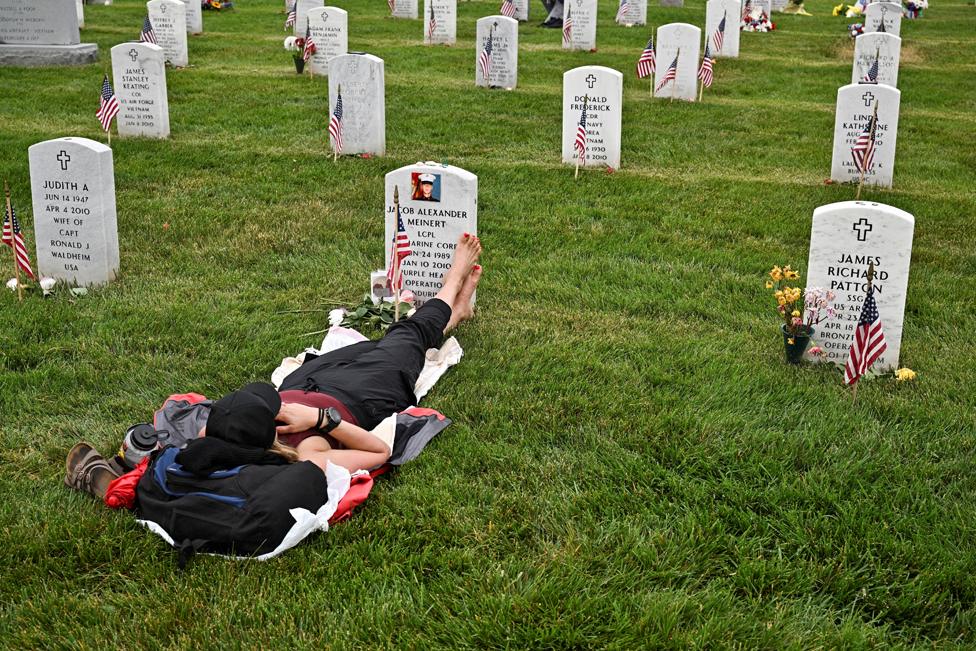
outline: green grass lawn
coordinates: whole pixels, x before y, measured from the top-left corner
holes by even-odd
[[[327,82],[298,77],[284,49],[280,0],[240,0],[238,11],[205,15],[205,35],[190,38],[190,69],[168,71],[172,139],[113,141],[122,268],[120,280],[81,298],[0,295],[0,646],[7,648],[597,648],[686,647],[801,648],[976,645],[976,441],[973,325],[976,207],[976,5],[938,0],[921,20],[902,23],[901,125],[893,190],[867,189],[864,196],[915,214],[916,226],[901,363],[918,371],[916,383],[868,382],[854,405],[837,369],[787,366],[763,274],[775,263],[805,267],[813,208],[854,197],[851,186],[827,185],[836,89],[850,80],[853,45],[826,0],[808,0],[811,18],[778,16],[774,34],[743,34],[740,59],[717,61],[715,84],[700,105],[651,100],[632,70],[650,29],[614,27],[615,2],[601,1],[597,53],[563,52],[558,30],[540,30],[541,6],[520,30],[519,85],[514,93],[475,88],[475,19],[498,11],[498,0],[460,2],[457,47],[422,47],[423,21],[393,21],[382,0],[335,2],[349,11],[350,47],[386,60],[387,157],[333,161],[326,143]],[[424,401],[456,421],[419,459],[381,481],[355,518],[266,564],[199,557],[180,575],[171,549],[131,519],[61,485],[67,448],[83,437],[108,452],[172,392],[195,391],[214,396],[270,374],[282,357],[318,343],[331,301],[356,302],[383,259],[383,174],[418,160],[446,161],[479,175],[479,232],[486,246],[478,319],[458,333],[467,355]],[[111,45],[137,37],[146,9],[138,0],[117,0],[112,7],[87,7],[83,40],[99,43],[100,63],[82,68],[0,69],[0,175],[8,177],[33,250],[27,147],[62,135],[103,139],[93,113]],[[559,160],[561,73],[582,64],[608,65],[625,73],[622,168],[613,175],[587,170],[577,183]],[[704,0],[667,10],[650,0],[649,23],[704,22]]]

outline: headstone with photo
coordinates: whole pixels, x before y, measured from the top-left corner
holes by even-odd
[[[701,30],[696,26],[685,23],[671,23],[657,28],[656,49],[655,97],[679,99],[690,101],[697,101],[697,79]],[[676,62],[676,75],[673,81],[664,82],[664,78],[670,66]]]
[[[203,26],[202,5],[200,0],[182,0],[186,6],[186,25],[187,33],[197,35],[203,33]]]
[[[711,53],[716,58],[737,58],[739,54],[740,31],[739,24],[742,10],[740,0],[708,0],[706,7],[705,35],[708,40]],[[720,49],[717,45],[721,45]]]
[[[618,71],[602,66],[583,66],[564,72],[563,81],[562,162],[576,164],[579,159],[579,151],[576,147],[576,135],[581,122],[584,106],[586,107],[585,129],[586,133],[586,145],[583,163],[579,166],[607,167],[615,169],[620,168],[623,75]]]
[[[596,46],[597,12],[598,5],[596,0],[564,0],[564,8],[562,34],[562,48],[573,50],[595,50]]]
[[[456,41],[457,0],[424,0],[423,42],[428,45],[440,44],[447,45],[453,45]]]
[[[324,0],[296,0],[296,19],[294,25],[294,36],[305,37],[308,23],[308,12],[315,8],[320,8],[324,6]]]
[[[167,138],[170,134],[165,62],[165,54],[160,46],[147,43],[130,42],[117,45],[111,49],[114,89],[120,105],[116,124],[120,136],[142,136],[154,138]]]
[[[38,143],[28,148],[37,257],[40,276],[53,278],[80,285],[102,284],[114,279],[120,267],[113,160],[112,150],[104,144],[84,138],[68,137]]]
[[[403,289],[412,291],[420,304],[433,298],[441,287],[443,275],[450,267],[457,241],[465,233],[477,235],[478,179],[474,174],[457,167],[430,162],[418,163],[390,171],[385,178],[385,264],[388,269],[391,261],[391,245],[397,229],[397,217],[394,196],[396,188],[399,199],[400,214],[410,242],[411,254],[402,261]]]
[[[308,63],[312,74],[323,76],[328,74],[328,63],[333,57],[346,54],[348,50],[348,15],[345,10],[335,7],[321,7],[308,10],[307,19],[310,33],[316,45],[316,52],[311,57]]]
[[[902,8],[901,4],[892,2],[874,2],[868,5],[864,13],[864,33],[868,33],[882,31],[896,36],[900,36],[900,28],[902,16]]]
[[[855,40],[855,50],[852,74],[852,83],[857,83],[866,80],[870,69],[877,59],[878,66],[877,82],[897,88],[901,41],[900,37],[884,32],[871,32],[859,35]]]
[[[767,17],[771,16],[772,12],[772,0],[753,0],[751,4],[753,9],[757,9],[764,13]]]
[[[188,67],[187,31],[186,26],[186,6],[181,0],[149,0],[146,7],[156,36],[157,43],[163,50],[167,61],[175,67]]]
[[[0,66],[17,66],[30,67],[60,65],[82,65],[97,61],[98,45],[80,42],[79,19],[81,15],[74,0],[45,0],[41,2],[28,2],[24,0],[0,0]]]
[[[893,176],[900,104],[900,90],[883,84],[850,84],[839,88],[837,98],[831,169],[831,180],[838,182],[858,182],[861,175],[852,152],[853,147],[870,122],[876,104],[878,117],[873,155],[873,163],[864,176],[864,184],[891,187]]]
[[[498,15],[484,17],[478,20],[476,26],[476,49],[475,76],[476,86],[511,89],[517,86],[518,56],[518,22],[513,18]],[[491,38],[491,48],[487,47]]]
[[[624,26],[645,25],[647,12],[647,0],[619,0],[615,20],[616,23]]]
[[[393,8],[391,14],[393,18],[408,19],[418,19],[418,0],[393,0]]]
[[[328,71],[329,81],[329,116],[333,115],[340,91],[343,104],[342,129],[342,154],[385,155],[385,82],[384,61],[373,55],[356,53],[336,56],[329,61]]]
[[[905,211],[882,204],[859,201],[846,201],[819,207],[814,211],[806,287],[820,287],[834,292],[837,316],[819,325],[813,339],[825,352],[825,357],[807,356],[814,361],[824,361],[845,365],[867,290],[867,272],[870,264],[874,265],[874,294],[888,349],[871,368],[876,372],[897,368],[900,354],[915,218]]]

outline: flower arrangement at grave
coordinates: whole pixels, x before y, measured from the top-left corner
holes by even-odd
[[[202,9],[218,11],[226,9],[234,9],[234,4],[232,0],[202,0],[201,5]]]
[[[848,26],[850,38],[855,39],[860,35],[864,33],[864,27],[863,23],[855,23]]]
[[[836,312],[833,303],[836,297],[834,292],[820,288],[812,287],[802,289],[794,284],[800,280],[800,274],[789,265],[773,267],[765,284],[766,289],[771,290],[776,301],[776,310],[782,322],[781,328],[784,338],[784,343],[787,360],[791,363],[799,363],[809,345],[817,325],[834,316]],[[822,354],[822,350],[815,346],[811,351],[814,354]]]
[[[305,38],[301,37],[289,36],[284,39],[284,46],[285,50],[292,51],[292,56],[297,73],[300,74],[304,71],[305,61],[303,54],[305,43]]]
[[[803,0],[790,0],[786,7],[782,10],[784,14],[810,16],[813,15],[806,11]]]
[[[920,18],[924,10],[928,8],[928,0],[909,0],[905,2],[903,9],[904,16],[910,19],[915,19]]]
[[[744,14],[741,23],[740,27],[742,31],[751,32],[759,32],[763,33],[773,31],[776,27],[775,23],[771,22],[767,14],[760,8],[753,8],[748,14]]]

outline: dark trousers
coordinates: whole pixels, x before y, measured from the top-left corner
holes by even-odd
[[[330,394],[345,405],[364,429],[372,429],[383,419],[416,403],[414,386],[424,366],[426,350],[442,345],[443,334],[451,315],[451,308],[439,299],[431,299],[419,308],[413,316],[391,325],[384,337],[377,341],[360,342],[305,361],[303,365],[287,376],[278,390],[301,390]]]

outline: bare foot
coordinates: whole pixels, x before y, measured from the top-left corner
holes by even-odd
[[[457,296],[454,306],[454,311],[452,315],[458,323],[468,320],[474,316],[473,299],[476,289],[481,277],[483,269],[481,265],[475,265],[470,272]]]
[[[479,258],[482,248],[478,237],[465,233],[459,239],[455,249],[453,262],[451,267],[445,275],[442,282],[447,286],[452,280],[458,282],[459,286],[469,274]]]

